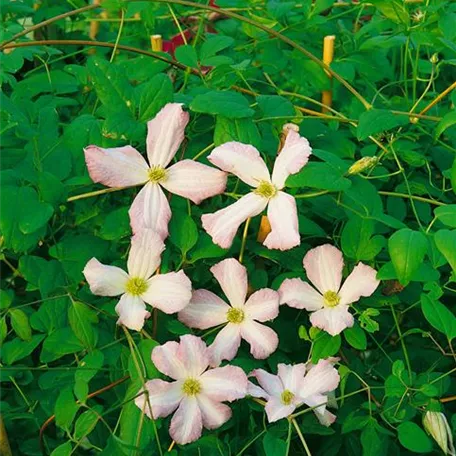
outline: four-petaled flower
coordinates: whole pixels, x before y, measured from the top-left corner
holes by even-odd
[[[273,375],[261,369],[254,370],[250,375],[256,378],[260,387],[249,382],[248,392],[252,397],[264,398],[267,402],[265,408],[269,423],[291,415],[298,406],[305,404],[310,407],[314,407],[314,411],[321,424],[328,426],[333,423],[336,417],[326,410],[328,399],[327,394],[336,389],[340,380],[340,376],[332,364],[332,359],[318,361],[317,365],[308,365],[302,364],[292,365],[278,364],[278,375]]]
[[[104,265],[93,257],[82,270],[93,294],[103,296],[115,296],[122,295],[115,309],[119,316],[118,323],[123,325],[130,329],[140,331],[144,325],[144,321],[149,315],[145,303],[157,308],[168,314],[175,313],[183,309],[189,302],[191,298],[191,282],[183,271],[153,275],[160,264],[160,257],[164,247],[164,243],[158,234],[149,229],[144,229],[132,237],[127,266],[128,274],[118,267]]]
[[[111,187],[125,187],[145,184],[134,200],[129,212],[132,227],[134,234],[143,228],[155,229],[164,239],[168,234],[168,224],[171,217],[171,208],[161,186],[170,192],[189,199],[197,204],[209,197],[222,193],[226,186],[226,173],[206,165],[187,159],[168,167],[184,138],[184,131],[190,117],[178,103],[169,103],[147,124],[148,130],[146,145],[149,164],[138,151],[131,146],[107,149],[89,145],[84,151],[87,167],[93,181]]]
[[[299,278],[286,279],[279,288],[280,302],[299,309],[305,309],[311,312],[310,319],[312,325],[324,330],[334,337],[348,327],[352,327],[354,323],[353,317],[349,312],[349,305],[359,300],[361,296],[366,297],[372,295],[380,283],[376,278],[376,270],[362,263],[358,263],[341,287],[343,268],[344,264],[342,252],[332,245],[326,244],[308,251],[303,260],[304,267],[307,277],[317,290]]]
[[[152,360],[157,369],[175,381],[170,383],[156,378],[145,383],[145,393],[134,400],[136,405],[152,419],[168,416],[177,409],[171,421],[170,428],[170,435],[174,441],[180,444],[190,443],[200,438],[203,426],[208,429],[214,429],[219,427],[230,419],[232,413],[230,408],[222,402],[236,400],[245,397],[247,393],[247,377],[240,367],[228,366],[207,370],[209,363],[209,352],[205,343],[198,337],[191,335],[185,335],[180,338],[180,343],[171,341],[154,348],[152,352]]]
[[[227,304],[215,294],[207,290],[202,289],[194,291],[190,304],[178,314],[179,320],[193,328],[206,329],[223,324],[227,324],[218,334],[213,343],[209,348],[211,356],[211,365],[218,366],[222,360],[230,360],[234,358],[240,346],[241,338],[245,339],[250,345],[252,355],[256,358],[263,359],[268,357],[278,347],[278,338],[276,333],[270,328],[259,323],[271,320],[278,316],[279,308],[279,296],[277,292],[267,288],[255,291],[246,302],[248,285],[246,268],[234,259],[225,259],[212,267],[211,272],[219,283],[231,305]]]
[[[251,192],[241,198],[233,204],[212,214],[206,214],[202,216],[203,227],[212,238],[214,242],[223,248],[228,248],[232,245],[233,239],[241,223],[250,217],[258,215],[268,206],[267,213],[271,227],[271,231],[264,241],[264,245],[270,249],[288,250],[300,244],[300,237],[298,229],[298,216],[295,198],[282,191],[288,176],[297,173],[306,164],[311,153],[311,148],[307,139],[290,129],[288,133],[283,147],[275,162],[271,178],[266,164],[255,147],[237,142],[228,142],[214,149],[208,157],[209,161],[223,170],[231,173],[253,188]]]

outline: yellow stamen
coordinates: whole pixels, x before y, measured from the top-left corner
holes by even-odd
[[[294,395],[291,391],[287,390],[284,390],[281,396],[281,400],[284,405],[290,405],[294,397]]]
[[[271,183],[267,181],[260,181],[258,187],[253,190],[253,194],[254,193],[265,198],[269,199],[273,197],[277,194],[277,188]]]
[[[227,314],[227,318],[228,322],[238,324],[242,323],[244,321],[245,315],[243,310],[238,308],[232,308],[228,310]]]
[[[158,183],[163,181],[166,180],[167,176],[167,171],[163,168],[160,166],[153,166],[148,170],[149,180],[153,183]]]
[[[182,391],[185,395],[190,396],[194,396],[200,393],[201,389],[201,385],[199,381],[195,379],[191,378],[190,378],[186,380],[185,381],[182,386]]]
[[[333,307],[337,306],[340,302],[340,298],[338,294],[336,292],[332,291],[328,291],[324,293],[323,298],[324,296],[325,305],[328,307]]]
[[[148,287],[147,282],[142,278],[136,277],[134,278],[130,278],[127,283],[126,286],[126,292],[131,295],[136,296],[142,295],[142,294],[146,292]]]

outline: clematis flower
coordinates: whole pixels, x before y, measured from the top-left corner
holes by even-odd
[[[189,305],[178,314],[178,319],[185,324],[192,328],[205,329],[224,324],[224,328],[219,332],[209,349],[211,356],[211,365],[218,366],[222,360],[230,360],[234,358],[239,348],[242,338],[250,344],[250,351],[255,358],[260,359],[267,358],[278,347],[278,336],[272,329],[259,323],[271,320],[278,316],[279,308],[279,297],[277,292],[267,288],[256,291],[246,301],[248,284],[246,268],[234,259],[225,259],[212,267],[211,272],[219,283],[230,304],[226,304],[223,300],[210,291],[202,289],[194,291]]]
[[[158,370],[175,381],[167,382],[160,379],[154,379],[146,382],[145,387],[146,394],[139,396],[135,401],[136,405],[150,417],[154,419],[168,416],[176,410],[170,425],[170,437],[179,444],[186,444],[199,439],[202,433],[202,428],[215,429],[219,427],[229,420],[232,414],[231,410],[224,402],[244,398],[247,393],[247,377],[241,368],[233,366],[228,366],[207,370],[209,363],[209,350],[201,338],[191,335],[185,335],[180,338],[180,343],[171,341],[154,348],[152,352],[152,361]]]
[[[278,375],[273,375],[262,369],[256,369],[249,375],[256,378],[260,387],[249,381],[248,392],[251,396],[266,399],[265,411],[270,423],[291,415],[297,407],[303,404],[314,407],[314,411],[321,424],[328,426],[333,423],[336,417],[325,409],[328,399],[327,394],[336,389],[340,380],[340,376],[329,360],[320,360],[315,366],[302,364],[292,365],[278,364]]]
[[[226,174],[218,170],[192,160],[182,160],[172,166],[168,166],[175,155],[184,138],[184,131],[189,119],[189,114],[183,111],[181,103],[169,103],[147,124],[148,130],[146,145],[149,164],[138,151],[131,146],[107,149],[92,145],[85,148],[85,159],[90,176],[94,182],[103,184],[109,187],[124,187],[145,185],[134,200],[129,212],[134,234],[143,228],[150,228],[156,231],[165,239],[168,234],[168,224],[171,217],[171,209],[161,186],[170,192],[189,199],[196,204],[209,197],[222,193],[226,186]]]
[[[298,229],[298,216],[296,202],[294,197],[282,191],[288,176],[297,173],[306,164],[311,153],[311,148],[307,139],[290,129],[288,133],[283,147],[275,162],[271,177],[264,161],[255,147],[237,142],[228,142],[214,149],[208,157],[209,161],[223,170],[231,173],[253,188],[251,192],[241,198],[233,204],[212,214],[206,214],[202,216],[203,226],[216,244],[223,248],[229,248],[240,225],[248,218],[258,215],[266,209],[271,229],[263,244],[270,249],[288,250],[300,244],[300,237]]]
[[[145,319],[151,315],[146,309],[146,303],[168,314],[176,313],[184,308],[189,302],[191,298],[191,282],[183,271],[153,275],[160,264],[160,257],[164,247],[164,243],[158,234],[149,229],[145,229],[132,237],[127,266],[128,273],[117,267],[102,264],[96,258],[92,258],[86,265],[83,272],[93,294],[101,296],[121,296],[115,309],[119,317],[117,323],[125,326],[130,329],[139,331],[143,328]]]
[[[286,279],[279,288],[280,302],[299,309],[305,309],[311,312],[310,319],[312,325],[324,330],[334,337],[348,327],[352,327],[354,323],[353,317],[349,312],[350,304],[357,302],[362,296],[366,297],[372,295],[380,283],[376,278],[376,270],[362,263],[358,263],[341,287],[343,266],[344,266],[342,252],[333,246],[326,244],[310,250],[304,257],[303,262],[307,277],[315,288],[298,278]]]

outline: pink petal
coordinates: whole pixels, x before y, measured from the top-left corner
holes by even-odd
[[[310,250],[305,256],[303,261],[307,276],[314,286],[323,294],[327,291],[332,291],[337,293],[339,290],[342,278],[343,262],[342,252],[333,246],[328,244],[326,244]]]
[[[189,199],[196,204],[198,204],[205,199],[219,194],[223,193],[226,187],[227,174],[219,170],[192,160],[182,160],[167,169],[167,178],[160,184],[170,192]]]
[[[239,348],[241,342],[240,325],[238,324],[228,323],[217,335],[214,341],[209,348],[211,366],[218,366],[224,360],[230,360],[235,357]]]
[[[170,341],[162,345],[155,347],[152,351],[152,360],[156,368],[162,373],[173,379],[178,380],[184,379],[187,375],[187,371],[179,354],[179,343],[174,341]]]
[[[226,315],[230,308],[226,303],[213,293],[207,290],[201,289],[193,292],[191,300],[189,305],[179,312],[178,317],[179,320],[191,328],[207,329],[221,324],[227,322]]]
[[[215,148],[207,158],[210,162],[224,171],[234,174],[244,182],[252,187],[257,187],[261,181],[265,181],[270,182],[270,175],[265,163],[257,149],[253,146],[237,142],[229,142]]]
[[[161,254],[165,248],[163,241],[159,235],[154,231],[150,229],[144,229],[134,235],[131,240],[131,246],[128,258],[128,267],[129,275],[132,277],[147,279],[151,277],[160,264],[161,258]]]
[[[115,308],[115,310],[119,317],[117,324],[121,324],[132,330],[141,331],[144,325],[145,321],[150,315],[146,308],[144,301],[138,296],[134,296],[127,294],[123,294]]]
[[[83,273],[89,285],[91,292],[96,295],[103,296],[117,296],[125,292],[125,288],[126,284],[129,279],[128,274],[118,267],[105,265],[99,262],[96,258],[92,258],[86,265],[83,271]]]
[[[224,401],[233,401],[245,397],[247,393],[247,376],[241,368],[234,366],[225,366],[219,368],[211,369],[202,374],[200,378],[202,385],[202,393],[215,401],[221,402]]]
[[[165,313],[170,314],[175,313],[180,311],[189,304],[192,295],[191,290],[191,283],[189,279],[182,270],[181,271],[155,275],[147,281],[148,287],[147,291],[141,295],[142,299],[152,306],[157,308]]]
[[[129,212],[131,226],[134,234],[145,228],[149,228],[155,231],[164,239],[168,236],[168,224],[171,217],[171,211],[168,200],[159,185],[149,182],[143,187],[134,200]]]
[[[206,343],[199,337],[192,335],[185,335],[180,337],[180,344],[176,355],[181,359],[188,376],[194,378],[198,378],[207,368],[209,364],[209,352]]]
[[[223,248],[227,248],[231,247],[235,235],[239,227],[247,218],[255,216],[261,213],[266,207],[268,203],[267,199],[255,194],[251,192],[241,198],[231,205],[212,214],[206,214],[202,216],[202,221],[203,227],[212,238],[213,242]]]
[[[247,392],[250,396],[254,397],[259,398],[269,399],[270,395],[263,390],[263,389],[256,385],[251,382],[248,382]]]
[[[348,327],[352,327],[354,323],[353,317],[348,310],[348,306],[340,304],[335,307],[327,307],[312,313],[310,316],[310,321],[312,325],[324,330],[334,337]]]
[[[321,424],[328,427],[336,420],[336,416],[328,411],[327,412],[326,405],[328,400],[327,396],[321,395],[315,395],[306,399],[305,403],[310,407],[315,407],[313,410],[317,418]]]
[[[154,419],[165,417],[169,415],[176,410],[183,396],[182,389],[182,381],[169,383],[159,379],[154,379],[146,382],[144,386],[148,393],[148,400],[146,394],[139,396],[135,399],[135,403],[149,418]]]
[[[175,155],[185,136],[185,128],[189,120],[189,114],[182,109],[182,104],[176,103],[167,103],[159,112],[147,125],[148,129],[147,137],[146,141],[147,145],[147,154],[149,162],[151,166],[159,166],[166,168]]]
[[[284,386],[280,378],[276,375],[274,375],[262,369],[256,369],[248,375],[255,377],[263,390],[270,396],[280,396],[284,390]]]
[[[251,320],[245,320],[241,325],[241,335],[250,345],[250,351],[253,356],[258,359],[265,359],[277,349],[278,343],[278,336],[271,328]]]
[[[300,245],[300,236],[298,228],[298,216],[296,202],[292,196],[282,192],[278,192],[276,196],[270,199],[267,212],[269,221],[271,226],[271,231],[267,236],[263,244],[270,249],[288,250],[299,245]]]
[[[295,395],[300,392],[301,384],[304,378],[306,371],[306,365],[302,363],[293,365],[278,364],[278,375],[283,385],[285,390],[289,390]]]
[[[208,397],[204,394],[199,394],[197,397],[197,401],[202,415],[202,419],[204,427],[208,429],[214,429],[218,428],[228,421],[232,414],[230,407],[220,402],[215,401]]]
[[[148,181],[148,166],[146,161],[137,150],[130,146],[126,146],[117,148],[104,149],[96,146],[89,146],[84,149],[86,163],[90,177],[96,183],[101,183],[110,187],[123,187],[132,186],[144,183]]]
[[[290,279],[285,279],[282,283],[279,289],[280,304],[286,304],[291,307],[299,309],[305,309],[309,311],[314,311],[320,309],[324,306],[324,301],[323,296],[307,283],[298,278],[292,278]]]
[[[332,364],[332,363],[327,360],[321,360],[313,367],[308,372],[301,384],[300,396],[307,404],[307,400],[313,396],[327,393],[336,389],[340,381],[340,377],[337,371]]]
[[[288,405],[284,405],[280,398],[281,397],[271,397],[267,402],[265,407],[265,411],[268,418],[268,422],[271,423],[283,418],[287,417],[293,413],[296,408],[296,406],[292,403]]]
[[[202,414],[195,396],[184,397],[180,403],[179,407],[171,420],[170,429],[170,436],[175,442],[182,445],[185,444],[190,443],[199,439],[202,433]]]
[[[353,270],[342,285],[339,293],[341,300],[341,304],[350,304],[358,301],[361,296],[367,297],[374,293],[380,282],[376,278],[377,271],[369,266],[362,263],[359,263]]]
[[[250,296],[245,305],[244,310],[249,318],[262,322],[272,320],[278,316],[279,312],[279,296],[277,292],[271,289],[264,288],[266,289],[261,289],[255,292]]]
[[[282,189],[288,176],[299,172],[302,168],[307,163],[312,150],[307,139],[298,135],[300,134],[290,129],[289,128],[285,143],[275,162],[272,177],[272,182],[280,189]]]
[[[211,267],[210,271],[218,282],[229,301],[233,307],[243,307],[246,298],[248,285],[247,272],[246,268],[237,260],[233,258],[228,258]]]

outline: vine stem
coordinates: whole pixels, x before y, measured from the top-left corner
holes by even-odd
[[[67,199],[67,202],[70,202],[91,197],[100,195],[117,191],[122,190],[129,187],[115,187],[113,188],[109,188],[90,192],[82,194],[76,195]]]
[[[300,439],[305,451],[307,456],[312,456],[310,450],[302,433],[294,417],[293,419],[292,417],[291,421],[294,426],[297,433]]]
[[[405,344],[404,338],[402,337],[402,333],[400,327],[395,310],[394,311],[393,305],[390,304],[391,311],[393,316],[396,328],[398,332],[399,337],[401,341],[401,344],[409,375],[410,382],[412,378],[412,371],[409,357],[406,345]]]
[[[436,104],[444,97],[453,90],[456,89],[456,81],[455,81],[446,89],[442,92],[429,103],[425,108],[421,110],[420,115],[422,115],[429,110]]]
[[[248,231],[251,219],[250,217],[246,220],[243,233],[242,238],[241,248],[239,256],[239,262],[242,263],[245,249]]]

